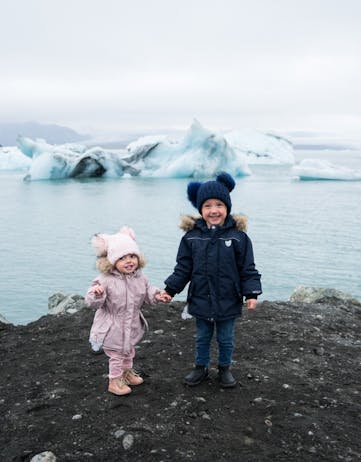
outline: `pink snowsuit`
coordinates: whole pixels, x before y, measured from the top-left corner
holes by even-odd
[[[90,333],[90,341],[102,345],[105,353],[109,358],[109,378],[114,378],[122,376],[124,370],[132,368],[135,354],[135,345],[140,341],[148,327],[147,323],[141,311],[142,304],[152,304],[156,302],[155,295],[161,291],[149,285],[148,281],[140,269],[131,275],[121,274],[115,269],[108,273],[102,273],[94,280],[87,292],[85,300],[90,307],[97,309]],[[97,296],[90,291],[95,285],[101,285],[105,291],[101,296]]]

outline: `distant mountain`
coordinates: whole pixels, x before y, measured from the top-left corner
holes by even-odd
[[[22,123],[0,123],[0,145],[5,146],[16,146],[17,135],[21,135],[35,139],[36,138],[42,138],[51,144],[61,144],[69,142],[77,142],[88,139],[89,135],[76,133],[73,129],[53,124],[42,124],[35,122],[26,122]]]

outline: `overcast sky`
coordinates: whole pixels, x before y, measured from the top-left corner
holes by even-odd
[[[210,129],[254,128],[284,132],[295,130],[347,133],[361,133],[361,0],[71,0],[0,0],[1,25],[0,30],[0,122],[26,121],[31,120],[67,125],[80,131],[161,128],[187,128],[195,117]]]

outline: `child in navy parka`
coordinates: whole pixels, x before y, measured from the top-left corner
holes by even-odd
[[[167,293],[172,296],[182,291],[188,282],[190,282],[187,299],[189,313],[195,317],[197,325],[195,367],[184,379],[186,384],[190,386],[198,385],[208,377],[211,341],[215,329],[219,352],[218,365],[220,383],[222,387],[233,387],[237,384],[230,370],[234,343],[234,320],[241,315],[244,297],[248,309],[255,309],[257,304],[257,296],[262,293],[260,275],[255,267],[251,241],[245,232],[245,222],[244,217],[230,215],[231,205],[230,193],[235,185],[234,179],[228,173],[220,173],[215,180],[203,183],[195,182],[189,183],[187,191],[189,199],[202,215],[198,218],[188,217],[183,221],[183,229],[187,231],[180,243],[177,256],[177,263],[173,273],[165,281]]]

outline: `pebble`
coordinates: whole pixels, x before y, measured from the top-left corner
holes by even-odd
[[[73,416],[72,419],[73,420],[78,420],[82,419],[82,415],[81,414],[77,414]]]
[[[254,439],[250,437],[246,436],[244,438],[244,444],[247,446],[249,446],[253,444],[254,443]]]
[[[117,439],[121,437],[125,434],[125,430],[121,429],[118,429],[118,430],[114,432],[115,439],[116,437]]]
[[[266,426],[271,427],[272,427],[272,421],[270,419],[266,418],[264,422],[265,422]]]
[[[46,451],[36,455],[30,459],[30,462],[56,462],[57,459],[55,455],[50,451]]]
[[[316,355],[323,356],[325,352],[324,348],[323,347],[320,347],[316,348],[313,350]]]
[[[133,446],[134,442],[134,438],[132,434],[126,434],[123,439],[122,444],[124,449],[127,450],[128,450]]]
[[[164,330],[162,329],[157,329],[159,330],[155,330],[154,333],[155,334],[163,334],[164,332]]]

